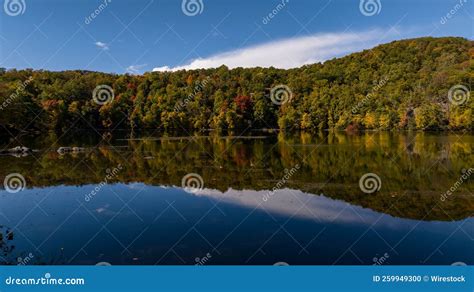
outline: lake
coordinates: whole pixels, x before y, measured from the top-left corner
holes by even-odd
[[[63,135],[51,133],[35,137],[27,136],[15,139],[1,139],[0,150],[22,145],[34,150],[27,153],[5,153],[0,156],[0,179],[6,183],[0,190],[0,261],[4,264],[155,265],[207,265],[226,264],[249,265],[297,265],[301,264],[332,265],[433,265],[474,264],[474,224],[473,135],[460,133],[402,133],[372,132],[353,134],[341,132],[288,134],[270,131],[248,133],[242,136],[207,133],[179,135],[119,132],[109,133],[85,132]]]

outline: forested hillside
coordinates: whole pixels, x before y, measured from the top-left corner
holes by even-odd
[[[129,128],[198,129],[275,128],[315,130],[332,129],[352,130],[365,129],[473,130],[473,101],[469,96],[474,73],[474,42],[461,38],[421,38],[394,42],[337,59],[289,70],[270,68],[235,69],[231,70],[224,66],[214,69],[171,72],[150,72],[143,75],[121,75],[84,71],[53,72],[28,70],[0,69],[0,131],[41,130],[66,130],[72,128]]]

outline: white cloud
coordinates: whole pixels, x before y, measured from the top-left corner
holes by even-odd
[[[168,66],[161,66],[163,67],[159,67],[153,68],[154,73],[155,72],[159,72],[172,71],[172,70],[173,69]]]
[[[126,68],[126,72],[128,73],[135,74],[139,74],[141,69],[142,69],[148,65],[146,64],[141,64],[139,65],[131,65]]]
[[[195,59],[185,65],[174,67],[165,66],[154,68],[153,71],[175,71],[184,69],[215,68],[225,64],[228,68],[244,67],[273,67],[285,69],[299,67],[306,64],[310,64],[320,62],[361,50],[371,48],[376,45],[382,43],[380,37],[384,35],[384,40],[387,41],[387,37],[393,33],[377,29],[375,30],[357,32],[330,33],[284,39],[218,54],[204,58]]]
[[[315,220],[316,219],[322,222],[341,223],[359,225],[369,225],[380,218],[379,223],[384,225],[393,229],[399,229],[400,220],[394,220],[390,215],[384,215],[380,219],[381,213],[355,205],[351,208],[347,209],[347,203],[339,200],[332,199],[323,195],[312,194],[293,189],[283,188],[270,193],[270,190],[235,190],[231,188],[224,192],[217,190],[205,188],[188,194],[198,196],[204,196],[210,199],[251,209],[265,210],[268,213],[274,213],[299,218]],[[401,224],[406,224],[410,220],[404,219]],[[263,198],[267,198],[264,202]]]
[[[107,44],[99,41],[95,43],[96,46],[103,50],[108,50],[109,48]]]

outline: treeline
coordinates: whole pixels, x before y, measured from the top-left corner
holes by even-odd
[[[471,80],[474,76],[474,53],[473,42],[462,38],[421,38],[393,42],[341,58],[289,70],[271,68],[229,69],[224,66],[214,69],[171,72],[150,72],[140,76],[109,74],[85,71],[69,71],[59,72],[0,69],[0,130],[12,132],[22,130],[67,130],[71,128],[95,128],[114,129],[118,128],[207,129],[268,128],[318,130],[330,129],[353,130],[365,129],[474,130],[472,117],[474,103],[470,95]]]

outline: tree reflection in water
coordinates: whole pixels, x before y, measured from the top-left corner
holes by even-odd
[[[124,168],[110,181],[123,183],[140,182],[151,185],[171,185],[180,186],[182,177],[189,173],[198,173],[203,177],[206,187],[222,191],[233,189],[271,190],[288,170],[299,164],[301,169],[285,183],[285,187],[291,188],[314,194],[320,194],[399,217],[423,220],[458,220],[472,216],[474,210],[473,177],[467,179],[444,201],[439,200],[474,163],[473,151],[474,137],[470,135],[411,133],[370,132],[352,135],[341,132],[288,134],[282,133],[261,133],[245,136],[220,135],[215,133],[186,136],[162,133],[158,135],[125,133],[121,132],[100,134],[87,132],[64,137],[53,133],[40,137],[24,137],[19,141],[23,145],[39,151],[27,156],[17,157],[6,155],[0,156],[0,179],[13,172],[21,173],[26,179],[28,188],[62,185],[100,184],[107,172],[120,165]],[[364,194],[359,187],[359,179],[366,173],[375,173],[381,178],[382,188],[374,194]],[[57,153],[58,147],[85,147],[84,151]],[[0,147],[4,149],[16,146],[17,140],[11,143],[4,142]]]

